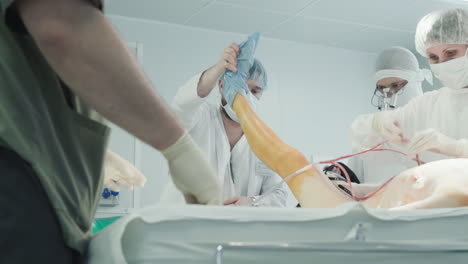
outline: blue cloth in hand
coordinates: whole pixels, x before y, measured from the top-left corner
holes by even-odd
[[[237,59],[237,72],[233,72],[229,70],[227,70],[222,79],[223,81],[223,95],[229,105],[232,106],[233,101],[237,93],[239,93],[245,96],[250,92],[246,83],[247,78],[249,74],[249,71],[252,66],[254,61],[254,57],[260,35],[258,32],[256,32],[249,36],[247,40],[243,42],[239,45],[240,49],[240,53]]]

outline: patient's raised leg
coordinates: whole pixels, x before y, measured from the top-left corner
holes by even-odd
[[[239,120],[249,144],[255,155],[274,171],[284,178],[292,174],[298,170],[310,164],[303,154],[285,143],[265,124],[260,120],[250,107],[248,103],[242,95],[237,94],[233,104],[233,108]],[[286,181],[298,201],[300,202],[302,207],[312,207],[316,208],[325,207],[335,207],[350,200],[349,198],[339,192],[335,188],[328,180],[324,179],[320,172],[314,167]]]

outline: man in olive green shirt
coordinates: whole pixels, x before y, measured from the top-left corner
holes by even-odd
[[[109,129],[99,122],[97,112],[162,152],[167,159],[173,180],[188,201],[205,204],[219,204],[221,192],[213,171],[204,157],[152,86],[101,11],[102,5],[100,0],[0,0],[0,210],[0,263],[73,263],[79,261],[80,255],[86,251],[91,225],[102,188],[101,168]]]

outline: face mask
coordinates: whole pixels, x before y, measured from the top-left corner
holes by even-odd
[[[225,104],[223,107],[223,108],[225,112],[231,120],[236,121],[234,122],[240,123],[239,119],[238,119],[236,114],[229,104]]]
[[[435,75],[446,87],[454,89],[461,89],[468,85],[468,60],[465,53],[465,56],[448,61],[442,63],[436,64],[431,64],[430,66]]]
[[[223,108],[230,119],[238,123],[240,123],[240,122],[236,114],[232,108],[229,104],[225,104],[223,107]],[[258,103],[258,99],[253,95],[249,92],[247,96],[246,95],[246,99],[249,104],[254,112],[256,112]]]

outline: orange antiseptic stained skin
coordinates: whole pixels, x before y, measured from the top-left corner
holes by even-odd
[[[274,171],[284,178],[292,174],[296,171],[310,164],[303,154],[286,144],[266,125],[256,116],[243,96],[238,94],[235,99],[233,104],[233,108],[240,122],[249,144],[254,153],[268,166]],[[334,207],[349,200],[332,188],[328,182],[324,179],[316,168],[312,168],[298,175],[287,181],[289,187],[297,199],[303,207]],[[311,187],[312,189],[304,190],[304,187]]]
[[[366,206],[376,208],[411,209],[468,206],[468,159],[452,159],[433,162],[405,171],[397,176],[373,196],[362,202]],[[237,94],[233,103],[233,109],[236,113],[251,148],[258,158],[284,179],[288,176],[310,164],[303,154],[285,143],[265,124],[260,120],[250,107],[244,96]],[[331,208],[352,200],[337,190],[329,180],[322,176],[320,171],[313,167],[287,181],[289,187],[302,207],[317,208]]]

